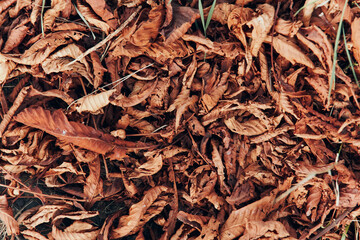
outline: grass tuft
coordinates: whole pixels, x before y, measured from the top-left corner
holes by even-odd
[[[331,92],[334,87],[335,89],[335,80],[336,70],[337,54],[340,37],[341,33],[344,15],[346,8],[348,4],[348,0],[346,0],[344,4],[344,5],[339,23],[336,37],[335,41],[333,57],[333,63],[331,73],[331,77],[329,85],[328,98],[328,105],[330,105]]]
[[[202,1],[200,0],[198,2],[198,6],[200,15],[203,28],[203,30],[205,38],[206,38],[206,32],[211,20],[214,10],[216,4],[216,0],[214,0],[208,14],[208,16],[205,24],[205,20],[204,11],[202,4]]]
[[[359,80],[358,82],[357,76],[355,71],[353,62],[352,61],[350,53],[347,47],[347,43],[346,38],[344,27],[343,28],[343,35],[345,48],[345,52],[346,52],[350,67],[352,71],[352,73],[356,82],[356,85],[357,83],[358,87],[360,87]]]

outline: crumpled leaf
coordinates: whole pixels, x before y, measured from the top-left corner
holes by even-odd
[[[141,222],[141,220],[144,216],[147,211],[162,193],[167,193],[171,192],[170,189],[164,186],[159,186],[152,188],[145,193],[143,199],[137,203],[132,205],[129,211],[129,215],[120,218],[119,223],[117,227],[113,229],[111,234],[113,238],[120,238],[129,235],[135,232],[131,232],[136,228],[139,228],[139,224],[143,225],[147,222]],[[166,206],[164,204],[161,209]]]
[[[48,33],[45,37],[37,41],[19,57],[13,57],[9,55],[0,55],[0,59],[4,58],[5,59],[13,61],[17,63],[28,65],[40,64],[56,49],[60,46],[67,44],[73,40],[77,41],[84,36],[82,33],[74,31],[62,31],[60,32]]]
[[[224,25],[227,23],[230,13],[237,7],[235,4],[223,3],[218,3],[217,5],[216,3],[212,16],[211,20],[217,21]]]
[[[258,238],[263,236],[265,237],[267,232],[272,232],[276,233],[271,237],[275,237],[278,239],[285,238],[289,236],[290,235],[283,224],[281,222],[277,221],[250,221],[246,223],[246,225],[244,235],[239,238],[239,240],[252,239],[258,239]]]
[[[302,11],[302,20],[305,26],[309,26],[312,14],[314,10],[317,5],[322,5],[325,1],[326,0],[317,1],[315,2],[311,0],[306,0],[303,6],[304,6],[304,9]]]
[[[72,62],[73,59],[69,58],[57,58],[55,59],[48,59],[42,62],[42,69],[43,67],[45,73],[48,74],[53,73],[64,72],[68,71],[69,72],[73,72],[81,74],[84,77],[91,83],[93,83],[92,80],[92,75],[91,73],[87,71],[86,66],[79,62],[72,63],[74,64],[68,65],[68,64]]]
[[[104,0],[86,0],[86,1],[91,7],[95,13],[99,16],[113,29],[115,29],[117,25],[117,22],[113,14],[110,10],[111,10]]]
[[[125,96],[121,94],[115,96],[113,100],[111,98],[110,102],[111,104],[123,107],[131,107],[136,105],[140,103],[150,96],[153,92],[156,86],[157,82],[157,80],[156,79],[155,83],[151,82],[146,82],[148,83],[144,84],[140,91],[136,94],[132,94],[128,97]]]
[[[267,35],[270,31],[272,27],[274,19],[275,11],[274,7],[268,4],[263,4],[258,6],[257,10],[261,12],[262,13],[258,17],[254,18],[246,24],[250,27],[253,27],[252,34],[252,41],[250,47],[251,54],[254,56],[257,56],[259,51],[262,44],[265,40]]]
[[[15,0],[4,0],[6,1],[2,1],[0,4],[0,13],[1,13],[10,6],[17,1]]]
[[[259,119],[249,120],[246,121],[242,123],[239,122],[233,117],[230,118],[225,120],[224,122],[227,127],[232,131],[241,135],[250,136],[260,135],[261,134],[267,131],[267,126],[262,123]]]
[[[26,226],[29,230],[35,229],[38,225],[49,222],[55,218],[58,214],[64,211],[70,210],[72,206],[66,204],[62,205],[58,205],[54,204],[56,205],[49,205],[39,206],[29,209],[25,211],[19,216],[18,220],[21,224]]]
[[[71,1],[67,0],[64,1],[60,0],[52,0],[51,3],[51,8],[47,10],[44,14],[44,21],[43,19],[45,29],[52,29],[52,27],[55,22],[56,18],[60,16],[61,12],[66,11],[67,8],[71,8]]]
[[[2,50],[3,53],[8,53],[19,45],[27,35],[30,28],[28,26],[24,25],[20,25],[11,30],[8,36],[8,38]]]
[[[17,64],[11,61],[9,61],[1,57],[1,54],[0,56],[0,84],[4,84],[6,80],[7,80],[9,75],[15,68]]]
[[[293,64],[297,63],[302,64],[310,68],[315,68],[314,64],[306,54],[294,43],[289,40],[285,37],[280,35],[276,36],[274,36],[272,40],[273,46],[276,52],[277,52],[284,57]],[[268,38],[268,42],[272,42],[269,36]]]
[[[163,5],[159,5],[158,7],[152,8],[148,14],[148,20],[141,23],[138,28],[135,32],[130,38],[130,42],[136,46],[141,46],[139,47],[145,46],[152,42],[157,36],[159,32],[159,29],[163,21],[164,11]]]
[[[228,218],[222,227],[220,231],[220,238],[225,240],[229,239],[233,239],[241,235],[245,232],[246,227],[246,223],[253,221],[262,221],[276,206],[274,203],[276,193],[279,191],[282,191],[289,188],[291,183],[292,178],[289,178],[269,195],[264,197],[259,200],[245,206],[237,210],[231,212]]]
[[[103,111],[101,109],[109,104],[110,102],[109,97],[117,90],[113,89],[100,93],[91,95],[84,96],[76,101],[76,107],[75,105],[76,110],[80,113],[85,112],[90,112],[93,114],[101,114]]]
[[[172,13],[172,19],[170,24],[169,25],[162,29],[162,33],[166,38],[165,44],[167,45],[172,43],[184,35],[195,21],[196,19],[200,18],[200,15],[197,10],[190,7],[179,6],[178,4],[173,1],[171,1]]]
[[[149,159],[149,160],[135,169],[129,176],[130,180],[132,178],[140,178],[140,177],[153,175],[159,171],[163,166],[163,164],[165,160],[174,156],[180,153],[187,152],[187,150],[178,147],[172,146],[171,147],[159,150],[151,151],[149,151],[144,154],[147,159]]]
[[[99,19],[97,15],[91,10],[91,8],[81,3],[80,0],[77,0],[76,3],[77,6],[79,11],[83,16],[85,18],[87,22],[99,28],[107,34],[109,34],[110,30],[110,26],[105,22]],[[101,11],[101,9],[96,10],[99,11]]]
[[[7,235],[17,235],[20,233],[19,226],[18,222],[14,219],[12,210],[8,205],[7,197],[5,195],[1,195],[0,198],[0,217],[1,221],[5,224],[6,228]]]
[[[289,20],[285,20],[281,18],[278,18],[275,25],[274,30],[279,33],[286,36],[290,37],[294,37],[299,30],[303,23],[300,21],[293,22]]]
[[[74,240],[93,240],[97,239],[98,234],[100,230],[92,224],[84,221],[78,221],[81,220],[91,218],[97,216],[98,214],[97,212],[83,211],[74,212],[65,214],[61,214],[54,218],[52,228],[51,236],[56,240],[61,240],[65,239]],[[62,230],[58,228],[60,224],[65,218],[75,220],[71,225]]]

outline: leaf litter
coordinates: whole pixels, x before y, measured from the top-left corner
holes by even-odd
[[[0,92],[1,178],[0,217],[7,239],[21,238],[28,239],[229,239],[355,239],[359,238],[360,166],[357,162],[360,156],[360,114],[358,78],[360,74],[360,16],[359,3],[355,1],[270,1],[254,0],[240,1],[120,0],[33,1],[8,0],[0,2]]]

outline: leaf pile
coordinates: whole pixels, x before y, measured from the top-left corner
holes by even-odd
[[[358,237],[358,219],[360,212],[360,136],[360,114],[358,78],[360,74],[360,7],[356,1],[292,1],[232,0],[217,1],[212,11],[213,1],[199,1],[105,0],[6,0],[0,2],[0,61],[1,145],[0,149],[2,177],[0,203],[0,219],[5,225],[8,238],[19,237],[38,240],[53,239],[252,239],[334,239]],[[212,19],[206,26],[202,25],[201,19]]]

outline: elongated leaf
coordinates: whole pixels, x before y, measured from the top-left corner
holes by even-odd
[[[111,153],[114,158],[121,159],[126,155],[126,151],[137,145],[136,143],[118,140],[109,134],[105,134],[91,127],[75,122],[69,121],[61,110],[58,110],[52,113],[49,111],[39,107],[40,108],[29,108],[24,110],[13,118],[17,121],[29,126],[41,129],[46,132],[60,139],[78,146],[95,152],[101,154],[109,154]]]

